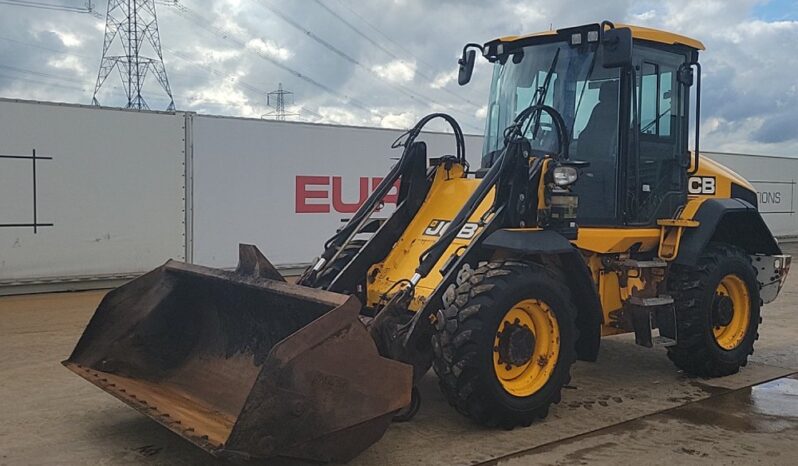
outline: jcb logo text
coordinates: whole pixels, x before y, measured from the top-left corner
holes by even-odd
[[[716,181],[715,177],[704,177],[694,176],[689,178],[688,183],[688,194],[697,194],[712,195],[716,193]]]
[[[431,221],[427,228],[424,231],[424,235],[431,236],[441,236],[447,229],[451,223],[451,221],[441,220],[436,219]],[[479,227],[478,223],[469,222],[464,225],[459,232],[456,237],[460,239],[470,239],[474,237]]]

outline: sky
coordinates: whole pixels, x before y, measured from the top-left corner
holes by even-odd
[[[164,64],[177,109],[209,114],[271,118],[267,93],[281,87],[294,93],[286,98],[288,119],[339,124],[407,128],[424,115],[437,110],[454,115],[466,133],[479,134],[483,130],[491,65],[479,59],[470,85],[461,88],[456,81],[457,59],[465,42],[485,42],[497,37],[609,20],[664,29],[697,38],[708,48],[701,55],[703,82],[701,145],[703,150],[798,156],[798,0],[664,0],[545,1],[409,0],[177,0],[158,0],[156,4]],[[106,1],[96,0],[92,14],[10,5],[20,0],[0,0],[0,97],[90,104],[102,55]],[[119,106],[126,102],[119,75],[111,73],[96,97],[102,105]],[[169,101],[152,75],[147,76],[144,96],[151,109],[165,109]],[[86,0],[30,0],[37,3],[66,6],[76,10],[84,8]]]

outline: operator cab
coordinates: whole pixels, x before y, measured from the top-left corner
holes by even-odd
[[[504,146],[504,133],[521,111],[535,103],[547,104],[561,114],[568,129],[571,160],[588,162],[571,190],[579,195],[578,220],[581,226],[622,225],[654,225],[657,218],[670,217],[686,200],[688,170],[691,162],[688,147],[690,89],[701,43],[687,37],[642,27],[614,25],[605,23],[493,40],[481,47],[483,55],[494,64],[482,158],[482,169],[490,167]],[[534,149],[554,151],[557,147],[556,132],[550,116],[542,113],[526,130],[525,136]],[[463,65],[469,58],[465,53],[461,65],[461,83]]]

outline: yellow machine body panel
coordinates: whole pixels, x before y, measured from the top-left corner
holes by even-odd
[[[367,302],[370,307],[383,302],[385,293],[398,291],[397,283],[413,276],[422,253],[436,242],[448,224],[456,215],[482,180],[463,177],[463,166],[454,163],[448,170],[440,165],[436,170],[432,184],[424,203],[384,261],[376,263],[370,268],[367,278],[368,282]],[[446,261],[461,248],[466,247],[479,231],[478,221],[493,203],[494,193],[490,192],[428,276],[422,279],[416,287],[415,295],[409,307],[413,312],[423,307],[427,297],[433,292],[443,277],[439,271]]]
[[[631,246],[639,243],[641,244],[640,251],[648,251],[656,248],[659,240],[660,232],[660,228],[623,228],[601,227],[580,227],[578,233],[578,238],[573,243],[580,249],[597,253],[617,253],[628,251]]]
[[[703,156],[700,167],[694,177],[713,179],[714,189],[712,194],[690,195],[684,208],[672,219],[661,219],[655,227],[602,227],[580,226],[577,239],[571,242],[595,261],[589,261],[606,316],[617,309],[631,295],[633,288],[640,290],[644,283],[632,283],[623,290],[618,284],[618,279],[614,272],[604,272],[599,258],[605,254],[623,254],[639,243],[638,251],[650,251],[659,249],[662,260],[672,260],[674,252],[678,252],[679,242],[684,229],[699,226],[693,219],[700,205],[708,198],[731,198],[731,184],[735,183],[752,190],[751,184],[730,169]],[[384,261],[374,264],[368,271],[367,306],[375,306],[384,303],[388,295],[396,291],[397,283],[413,276],[422,253],[434,244],[478,185],[480,180],[464,177],[462,165],[454,164],[448,170],[441,166],[436,169],[432,185],[424,203],[399,240]],[[444,254],[431,273],[419,282],[410,310],[418,311],[443,278],[439,271],[450,257],[469,244],[479,231],[478,221],[494,200],[491,192]],[[619,333],[622,331],[605,326],[605,334]]]
[[[688,185],[688,191],[694,196],[709,198],[731,198],[731,188],[732,184],[736,184],[755,192],[755,188],[744,178],[732,170],[706,156],[701,155],[698,171],[690,179]],[[706,181],[712,179],[713,189],[703,191],[712,191],[707,193],[693,194],[693,192],[698,191],[703,187],[698,181]]]
[[[658,250],[658,258],[667,261],[673,260],[678,252],[682,234],[686,229],[699,227],[700,223],[694,219],[703,202],[711,198],[732,198],[732,184],[754,191],[753,186],[738,174],[717,162],[702,155],[698,171],[691,177],[688,183],[691,187],[686,203],[673,218],[659,219],[656,227],[638,228],[618,227],[614,228],[581,226],[577,238],[573,243],[584,253],[600,298],[604,319],[602,327],[602,336],[630,332],[613,325],[613,315],[622,309],[623,303],[633,296],[653,295],[658,282],[663,277],[638,275],[626,278],[626,286],[621,286],[620,272],[616,270],[608,270],[602,262],[604,255],[617,255],[622,258],[634,244],[640,244],[638,251]]]
[[[687,202],[673,219],[660,219],[657,227],[600,227],[580,226],[578,238],[574,243],[579,249],[601,254],[614,253],[622,253],[629,250],[635,244],[640,244],[639,251],[649,251],[657,248],[662,241],[663,230],[669,227],[698,227],[692,221],[702,203],[709,198],[731,198],[732,183],[755,192],[754,187],[746,180],[735,172],[706,156],[702,156],[698,171],[687,181],[693,194],[689,194]]]

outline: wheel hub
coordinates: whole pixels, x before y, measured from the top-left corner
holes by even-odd
[[[511,366],[521,366],[527,363],[531,358],[534,352],[535,344],[535,337],[531,329],[526,325],[521,325],[519,319],[515,319],[512,323],[505,322],[503,330],[498,335],[498,345],[497,350],[499,357],[499,363]]]
[[[732,320],[734,311],[733,306],[733,301],[729,296],[717,293],[713,301],[712,312],[712,317],[714,326],[726,326],[730,324]]]

